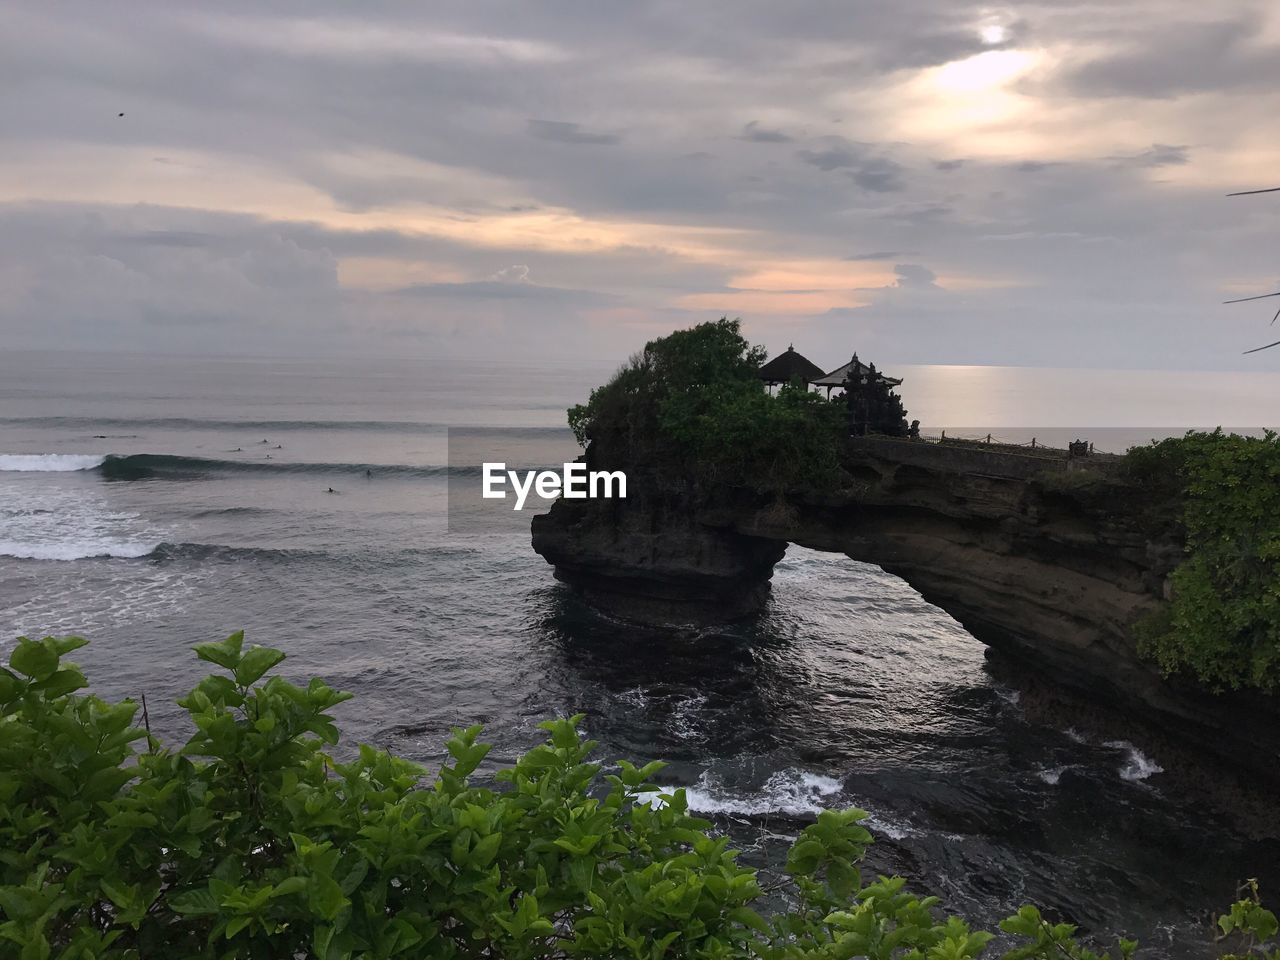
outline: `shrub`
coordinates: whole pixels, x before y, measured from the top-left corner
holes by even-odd
[[[1220,429],[1211,433],[1192,433],[1129,452],[1130,473],[1144,484],[1154,501],[1166,500],[1173,489],[1180,502],[1188,557],[1172,572],[1172,600],[1166,609],[1138,626],[1141,649],[1169,673],[1187,673],[1215,689],[1250,687],[1272,692],[1280,687],[1280,441],[1274,432],[1260,438],[1226,435]]]
[[[171,752],[135,724],[136,703],[111,704],[85,693],[82,672],[61,658],[85,643],[78,638],[19,639],[0,680],[0,957],[45,958],[507,958],[704,958],[778,960],[844,960],[855,957],[954,960],[986,954],[992,935],[938,914],[935,898],[918,898],[899,877],[864,882],[857,865],[871,839],[859,810],[823,811],[788,853],[781,910],[761,912],[762,886],[708,822],[689,816],[683,791],[661,792],[649,781],[662,764],[638,768],[621,760],[610,774],[588,758],[595,745],[581,736],[578,717],[545,722],[547,740],[498,773],[493,788],[470,781],[489,748],[477,741],[479,729],[455,730],[447,745],[450,761],[426,784],[421,767],[364,745],[349,762],[338,762],[323,749],[339,740],[330,709],[349,697],[316,679],[301,688],[268,673],[285,658],[276,649],[245,647],[241,633],[195,649],[199,658],[220,668],[181,700],[196,730],[184,747]],[[1018,943],[1005,958],[1094,958],[1066,924],[1050,924],[1029,906],[1000,925]],[[1275,934],[1275,918],[1254,897],[1235,906],[1222,927],[1254,952]],[[1116,956],[1131,956],[1134,944],[1122,940]]]

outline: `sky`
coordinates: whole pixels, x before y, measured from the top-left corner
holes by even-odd
[[[821,366],[837,367],[852,353],[885,362],[1195,370],[1275,370],[1280,352],[1242,353],[1280,337],[1269,300],[1224,306],[1221,301],[1280,289],[1280,194],[1227,198],[1231,191],[1280,186],[1280,5],[1244,0],[1119,0],[988,5],[959,0],[770,0],[552,0],[396,2],[28,2],[7,4],[0,29],[0,349],[73,349],[275,356],[344,355],[610,361],[671,330],[728,314],[773,355],[792,343]]]

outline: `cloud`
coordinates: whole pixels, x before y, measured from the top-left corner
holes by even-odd
[[[550,7],[531,18],[508,4],[349,5],[317,0],[296,18],[244,0],[209,7],[191,0],[143,0],[145,16],[122,18],[106,4],[69,0],[64,5],[17,5],[0,34],[0,73],[22,80],[0,110],[0,324],[6,345],[241,351],[521,351],[522,359],[573,349],[607,364],[668,326],[699,321],[729,295],[752,335],[774,347],[808,328],[841,340],[852,330],[872,330],[885,357],[962,362],[1238,366],[1238,350],[1256,343],[1255,317],[1215,304],[1274,280],[1273,206],[1223,200],[1229,190],[1269,184],[1280,157],[1268,132],[1280,105],[1276,20],[1254,2],[1224,0],[1209,10],[1193,0],[1121,0],[1097,9],[1053,2],[1019,6],[1016,14],[971,0],[903,0],[891,7],[820,0],[798,6],[751,0]]]
[[[853,143],[843,137],[833,135],[822,138],[818,149],[801,149],[797,154],[801,160],[825,172],[858,166],[867,155],[864,145]]]
[[[1136,154],[1109,157],[1114,162],[1145,168],[1152,168],[1164,166],[1178,166],[1190,163],[1189,146],[1183,145],[1152,144],[1152,146]]]
[[[527,120],[529,133],[536,138],[561,143],[580,145],[612,145],[620,142],[620,138],[616,134],[589,132],[581,128],[578,123],[532,119]]]
[[[833,135],[821,138],[815,145],[816,149],[806,148],[797,152],[797,156],[804,162],[826,172],[848,170],[850,179],[858,186],[866,190],[879,193],[900,191],[905,185],[902,176],[904,169],[902,165],[889,157],[878,155],[866,144],[852,142],[842,137]]]
[[[869,261],[887,261],[895,259],[903,254],[901,251],[873,251],[845,256],[843,260],[856,262]]]
[[[1066,74],[1065,81],[1072,90],[1095,95],[1157,99],[1173,98],[1187,93],[1250,88],[1274,88],[1280,81],[1280,45],[1259,42],[1264,26],[1252,12],[1214,22],[1168,21],[1148,27],[1121,46],[1078,65]]]
[[[861,167],[851,174],[853,181],[862,188],[873,192],[882,193],[900,191],[906,187],[902,177],[903,167],[894,161],[886,158],[872,158],[863,163]]]
[[[1020,173],[1038,173],[1060,165],[1059,163],[1053,162],[1030,160],[1018,162],[1014,165],[1014,169]]]
[[[512,283],[528,282],[530,271],[528,265],[516,264],[495,272],[489,279],[493,281]]]
[[[923,266],[915,264],[896,264],[894,270],[897,280],[895,285],[901,288],[938,289],[936,282],[937,276],[934,272]]]
[[[760,126],[758,121],[753,120],[745,125],[738,138],[745,141],[767,143],[784,143],[791,142],[793,138],[781,130],[765,128]]]

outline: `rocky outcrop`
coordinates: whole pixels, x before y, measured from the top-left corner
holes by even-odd
[[[864,439],[851,441],[843,461],[850,480],[844,489],[826,496],[787,496],[785,504],[743,488],[673,489],[670,479],[630,470],[630,498],[620,501],[560,501],[533,522],[533,547],[556,568],[556,575],[604,610],[632,619],[655,624],[702,623],[739,617],[757,608],[767,595],[772,568],[790,542],[872,563],[901,577],[986,644],[1024,662],[1050,680],[1149,721],[1273,779],[1280,779],[1280,710],[1273,697],[1246,695],[1218,696],[1164,679],[1137,652],[1132,625],[1164,602],[1168,575],[1183,554],[1178,524],[1151,512],[1143,490],[1125,481],[1107,460],[1073,461],[909,441]]]

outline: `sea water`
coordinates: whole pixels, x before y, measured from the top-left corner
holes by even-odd
[[[690,806],[746,847],[749,863],[777,870],[789,841],[823,808],[860,806],[877,838],[868,868],[908,876],[916,889],[939,895],[949,908],[987,925],[1030,901],[1091,931],[1128,932],[1172,957],[1198,956],[1210,934],[1204,917],[1233,899],[1237,882],[1253,875],[1280,891],[1280,846],[1234,835],[1211,810],[1167,784],[1139,742],[1102,739],[1033,722],[990,672],[983,646],[903,582],[873,566],[794,547],[778,565],[769,607],[753,621],[702,632],[641,630],[598,615],[578,603],[530,548],[526,513],[517,525],[446,525],[448,477],[448,426],[500,428],[505,451],[569,444],[563,410],[608,376],[609,367],[410,361],[251,361],[48,354],[0,356],[0,644],[19,634],[80,633],[93,641],[76,655],[103,696],[147,696],[154,730],[171,739],[188,733],[174,701],[205,672],[190,648],[238,629],[289,654],[283,670],[297,679],[316,674],[357,696],[337,710],[346,742],[369,741],[430,765],[439,764],[449,727],[482,722],[494,747],[485,774],[536,742],[541,719],[582,712],[601,759],[668,760],[663,785],[687,788]],[[1151,429],[1142,425],[1154,401],[1141,397],[1125,423],[1123,398],[1134,382],[1093,373],[1060,377],[1060,387],[1094,378],[1082,396],[1111,410],[1073,408],[1078,422],[1030,423],[1025,402],[1001,416],[992,399],[1046,388],[1044,372],[983,369],[980,396],[970,395],[975,368],[942,369],[911,371],[903,395],[927,424],[1003,424],[952,429],[1016,440],[1085,434],[1106,449],[1178,431],[1177,424],[1251,423],[1245,397],[1200,381],[1202,403]],[[1168,396],[1186,396],[1186,379],[1167,374]]]

